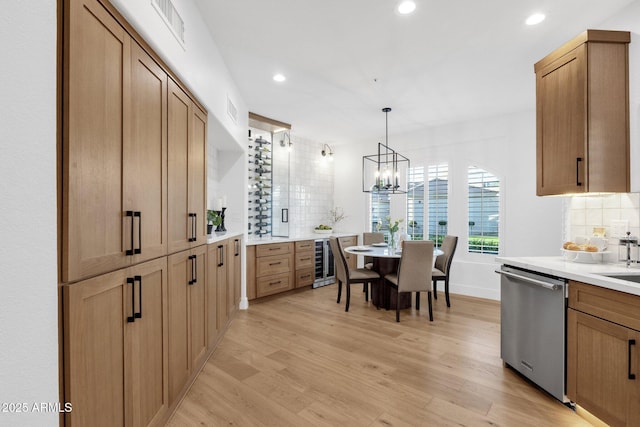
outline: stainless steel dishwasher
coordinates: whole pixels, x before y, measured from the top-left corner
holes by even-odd
[[[562,402],[568,402],[565,393],[565,353],[567,280],[506,265],[503,265],[497,273],[501,274],[501,356],[504,362]]]

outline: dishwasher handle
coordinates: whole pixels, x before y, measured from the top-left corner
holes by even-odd
[[[524,276],[505,271],[499,270],[495,270],[496,273],[509,277],[527,282],[544,288],[550,290],[554,291],[560,289],[561,285],[549,283],[539,280]]]

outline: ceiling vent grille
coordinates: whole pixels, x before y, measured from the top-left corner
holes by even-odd
[[[227,98],[227,112],[229,116],[230,116],[234,123],[237,123],[237,109],[229,97],[228,95]]]
[[[184,22],[171,0],[151,0],[152,4],[176,38],[184,48],[185,41],[184,37],[185,29]]]

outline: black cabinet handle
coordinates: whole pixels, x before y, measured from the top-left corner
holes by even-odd
[[[131,284],[131,295],[132,301],[131,299],[132,315],[128,317],[127,318],[127,322],[131,323],[135,322],[135,293],[134,282],[134,278],[127,278],[127,284]]]
[[[130,256],[134,255],[134,211],[126,211],[125,216],[131,218],[131,223],[130,244],[130,248],[125,251],[126,256]]]
[[[234,256],[239,256],[239,240],[237,239],[235,239],[234,244],[235,251]]]
[[[635,339],[631,339],[629,340],[628,341],[628,379],[631,380],[635,380],[637,376],[633,373],[631,373],[632,355],[632,348],[636,343]]]
[[[224,265],[224,249],[223,251],[224,246],[222,245],[218,245],[219,255],[218,259],[219,259],[218,267],[220,267]]]
[[[582,162],[582,158],[581,157],[577,157],[576,162],[576,185],[578,186],[582,186],[582,182],[580,180],[580,163]]]
[[[194,213],[189,213],[190,222],[190,226],[191,230],[190,229],[191,234],[188,240],[189,242],[193,242],[196,241],[196,236],[195,238],[196,232],[195,230],[196,226],[196,220],[195,218],[196,214]]]
[[[134,254],[141,254],[142,244],[141,238],[142,234],[141,231],[142,225],[141,212],[136,210],[133,214],[134,217],[138,217],[138,243],[139,247],[136,249],[134,249]],[[132,220],[132,227],[133,225],[133,221],[135,220]],[[132,235],[133,233],[133,227],[132,229]]]
[[[139,311],[136,313],[134,313],[134,317],[137,318],[142,318],[142,277],[138,275],[134,277],[134,282],[137,281],[138,283],[138,288],[139,294],[138,305]]]
[[[197,241],[197,213],[193,213],[193,240],[194,242]]]
[[[195,262],[196,257],[195,255],[191,255],[187,258],[190,260],[191,260],[191,278],[188,283],[190,285],[192,285],[196,283],[195,272],[196,265]]]

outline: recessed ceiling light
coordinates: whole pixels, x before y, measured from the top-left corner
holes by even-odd
[[[525,22],[528,25],[536,25],[540,23],[546,18],[544,14],[539,13],[535,13],[528,17]]]
[[[273,76],[273,80],[277,82],[284,82],[286,79],[287,78],[283,75],[278,73]]]
[[[416,5],[414,1],[412,1],[406,0],[408,1],[403,1],[398,5],[397,9],[398,13],[403,14],[403,15],[412,13],[416,9]]]

